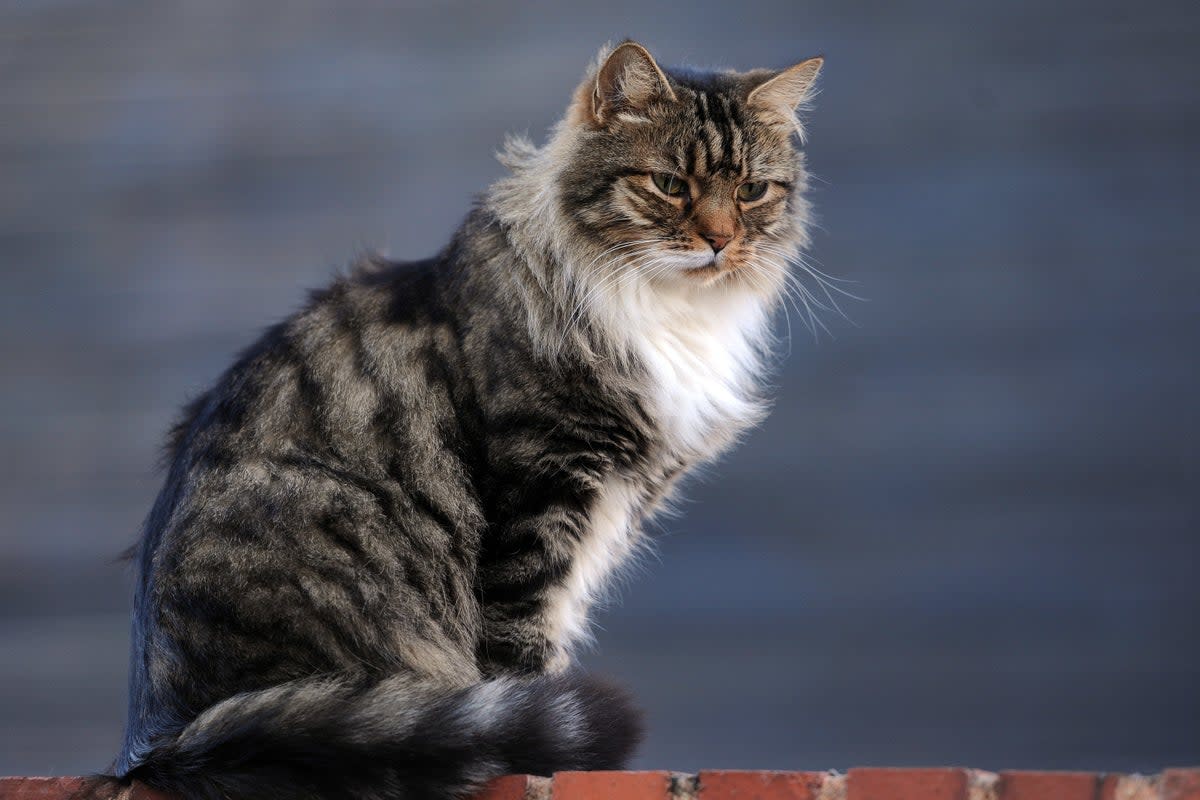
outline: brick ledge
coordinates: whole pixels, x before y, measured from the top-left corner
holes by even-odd
[[[630,772],[563,772],[551,778],[517,775],[493,780],[474,800],[1200,800],[1200,768],[1167,769],[1156,775],[1018,771],[991,772],[962,768],[855,768],[844,774],[828,772],[709,770],[693,774],[658,771]],[[0,777],[0,800],[68,800],[85,787],[87,779],[74,777]],[[113,800],[169,800],[173,799],[137,783],[109,797]]]

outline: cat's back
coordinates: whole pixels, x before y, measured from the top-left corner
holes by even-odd
[[[189,666],[177,674],[204,674],[204,685],[186,681],[148,688],[159,701],[201,707],[221,697],[323,671],[387,667],[396,657],[394,639],[397,618],[420,619],[434,612],[451,621],[449,639],[431,644],[433,651],[459,651],[471,628],[468,579],[427,575],[431,563],[454,564],[448,550],[472,539],[478,520],[459,455],[448,451],[443,433],[455,423],[448,368],[429,365],[448,356],[438,349],[452,347],[453,325],[440,311],[437,262],[391,263],[373,259],[313,294],[302,309],[264,332],[206,392],[191,403],[170,437],[170,475],[146,524],[142,548],[139,614],[147,653]],[[415,587],[423,579],[454,590],[436,610]],[[437,509],[436,520],[413,501],[414,487],[427,487],[419,502]]]
[[[404,377],[399,361],[387,351],[405,350],[428,339],[440,316],[439,259],[394,263],[376,255],[359,259],[347,272],[320,289],[311,292],[301,308],[264,331],[205,392],[188,404],[167,439],[167,462],[207,460],[220,464],[241,457],[261,456],[293,448],[334,447],[357,427],[355,419],[361,419],[386,390]]]

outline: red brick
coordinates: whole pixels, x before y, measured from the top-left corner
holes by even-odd
[[[640,772],[597,771],[593,772],[563,772],[554,774],[552,800],[668,800],[671,793],[671,773],[664,771]]]
[[[127,800],[179,800],[175,796],[156,790],[135,780],[132,785],[132,791]]]
[[[879,768],[856,768],[849,771],[848,780],[847,800],[967,800],[968,778],[966,770],[953,768],[897,769]]]
[[[1099,779],[1097,775],[1086,773],[1057,772],[1005,771],[1000,773],[1000,797],[1004,800],[1096,800],[1099,789]]]
[[[539,787],[548,783],[549,779],[525,775],[510,775],[495,779],[487,784],[472,800],[525,800],[529,797],[534,796]]]
[[[826,773],[765,771],[701,771],[699,775],[699,800],[815,800],[824,781]]]
[[[1167,769],[1162,772],[1160,782],[1161,800],[1200,800],[1200,768],[1191,768],[1189,769]]]
[[[32,777],[28,778],[0,778],[0,800],[58,800],[66,798],[83,787],[84,781],[79,778],[45,778]]]

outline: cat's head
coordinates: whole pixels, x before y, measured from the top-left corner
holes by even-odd
[[[807,204],[802,195],[807,182],[797,113],[809,97],[823,60],[815,57],[781,71],[711,72],[661,68],[643,46],[627,41],[602,55],[577,91],[559,135],[566,135],[556,195],[560,211],[578,239],[588,242],[597,253],[593,266],[636,270],[648,280],[705,286],[729,281],[769,290],[778,286],[789,259],[806,243]]]

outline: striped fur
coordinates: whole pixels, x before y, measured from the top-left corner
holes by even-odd
[[[816,75],[812,61],[782,72],[707,73],[661,70],[641,46],[630,42],[602,55],[544,148],[513,141],[504,156],[513,174],[493,187],[438,257],[418,263],[365,260],[267,333],[188,408],[170,437],[168,474],[136,552],[140,574],[134,618],[129,721],[115,774],[199,798],[455,798],[497,773],[619,767],[638,740],[637,716],[621,693],[569,672],[573,649],[587,637],[588,612],[641,541],[641,523],[665,503],[683,474],[722,452],[764,413],[760,385],[771,315],[780,303],[788,262],[806,243],[805,173],[794,118]],[[689,184],[686,198],[656,190],[654,172],[676,173]],[[737,188],[750,180],[769,183],[765,196],[743,203]]]
[[[537,774],[621,762],[636,734],[628,701],[617,691],[596,682],[560,676],[544,676],[531,679],[497,678],[454,690],[436,682],[420,682],[404,676],[372,682],[333,677],[304,679],[229,698],[204,711],[137,773],[151,785],[176,790],[191,800],[223,800],[230,797],[345,798],[380,800],[387,798],[457,796],[495,775],[512,772]]]

